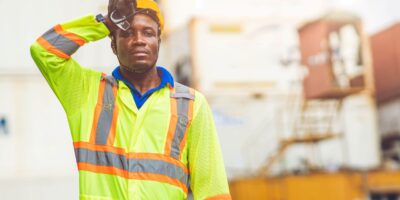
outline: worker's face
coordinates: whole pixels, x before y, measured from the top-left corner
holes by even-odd
[[[159,48],[160,40],[158,32],[158,26],[156,22],[150,17],[146,15],[142,14],[138,14],[133,17],[131,24],[131,29],[129,32],[125,32],[118,30],[116,34],[116,53],[119,59],[121,67],[129,71],[139,73],[145,72],[154,67],[158,58],[158,52]]]

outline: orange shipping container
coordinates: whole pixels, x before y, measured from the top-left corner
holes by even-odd
[[[340,98],[356,91],[361,90],[364,86],[363,76],[364,72],[363,67],[362,47],[364,47],[362,36],[361,22],[358,18],[348,14],[340,13],[329,14],[322,18],[303,25],[299,30],[301,59],[301,63],[306,66],[309,72],[308,76],[304,80],[304,91],[306,99]],[[353,79],[357,79],[355,82]]]
[[[400,23],[398,23],[378,33],[374,34],[371,38],[372,56],[373,60],[374,76],[376,88],[376,95],[378,103],[382,103],[390,100],[400,96],[400,78],[399,80],[400,72]]]

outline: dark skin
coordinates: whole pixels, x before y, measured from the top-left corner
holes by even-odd
[[[161,81],[156,68],[156,62],[158,58],[158,54],[160,42],[160,37],[158,31],[158,24],[150,17],[144,14],[136,14],[132,19],[131,24],[131,28],[127,33],[119,29],[115,29],[113,36],[112,47],[114,52],[117,56],[120,63],[120,72],[123,78],[127,80],[142,94],[159,85]]]

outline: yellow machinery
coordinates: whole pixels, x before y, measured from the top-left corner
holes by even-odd
[[[371,199],[372,196],[382,196],[375,199],[383,200],[385,195],[396,194],[400,194],[400,172],[376,171],[374,172],[341,172],[329,173],[317,172],[306,175],[286,175],[281,177],[267,178],[246,178],[233,181],[230,184],[231,193],[234,200],[364,200]]]

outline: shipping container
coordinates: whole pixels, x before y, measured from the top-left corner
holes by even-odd
[[[365,75],[369,57],[367,53],[369,47],[364,38],[364,34],[361,20],[357,17],[351,14],[343,12],[332,12],[316,20],[306,23],[299,28],[301,63],[307,67],[309,73],[304,80],[304,90],[305,98],[310,99],[342,98],[348,95],[362,90],[366,86],[365,79]]]
[[[397,23],[371,36],[371,46],[373,62],[375,84],[376,86],[376,94],[377,102],[381,104],[392,99],[400,97],[400,78],[399,80],[400,72],[400,23]]]
[[[173,32],[166,34],[162,41],[162,48],[163,52],[160,63],[164,63],[176,76],[177,80],[186,83],[204,92],[213,91],[221,89],[230,89],[240,87],[245,90],[254,90],[258,91],[273,88],[278,88],[288,89],[291,83],[295,84],[301,77],[300,70],[294,73],[288,72],[295,68],[299,68],[298,62],[299,56],[297,47],[298,43],[296,28],[292,21],[276,20],[257,18],[248,18],[244,19],[230,18],[207,18],[193,18],[188,24]]]

